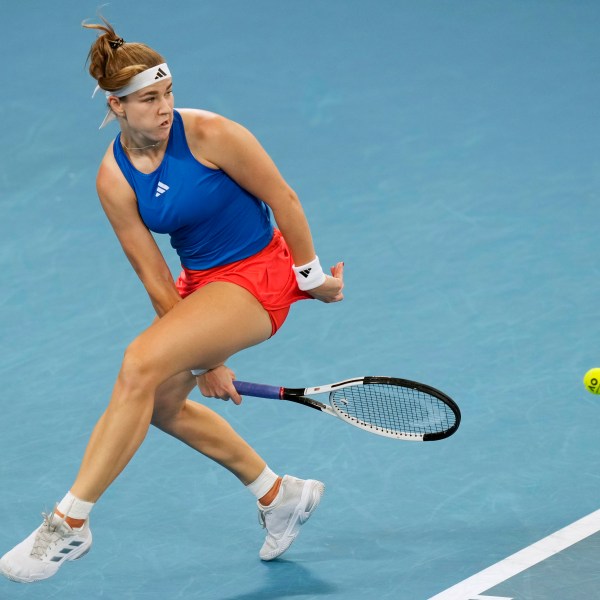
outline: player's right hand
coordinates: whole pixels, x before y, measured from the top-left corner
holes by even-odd
[[[225,365],[221,365],[208,371],[197,378],[198,386],[202,394],[206,397],[220,398],[225,401],[231,400],[237,405],[241,404],[242,398],[235,389],[233,382],[235,379],[235,373]]]

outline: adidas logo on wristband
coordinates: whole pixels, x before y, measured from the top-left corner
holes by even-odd
[[[324,283],[326,279],[326,276],[323,271],[318,256],[310,262],[304,265],[297,267],[293,264],[293,269],[295,273],[299,289],[303,291],[307,291],[318,287]]]

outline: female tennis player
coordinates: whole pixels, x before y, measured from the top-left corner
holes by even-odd
[[[174,109],[171,72],[163,57],[145,44],[124,42],[105,19],[102,24],[83,25],[100,32],[89,53],[89,71],[105,94],[109,110],[102,125],[116,118],[121,129],[101,161],[96,182],[100,201],[129,261],[145,287],[158,318],[127,347],[108,407],[94,428],[78,474],[68,493],[38,529],[0,559],[0,572],[15,582],[34,582],[54,575],[65,561],[78,559],[90,550],[92,539],[89,522],[90,510],[138,450],[151,423],[231,471],[258,500],[259,516],[267,534],[258,556],[269,561],[285,552],[318,504],[325,487],[320,481],[277,476],[254,450],[215,412],[186,398],[196,383],[204,396],[242,402],[233,385],[234,374],[224,363],[234,353],[269,339],[283,323],[293,302],[312,297],[327,303],[343,300],[343,263],[333,266],[330,277],[323,272],[314,248],[310,230],[298,198],[254,136],[239,124],[204,110]],[[184,269],[175,282],[150,232],[167,233]],[[271,212],[278,227],[271,225]]]

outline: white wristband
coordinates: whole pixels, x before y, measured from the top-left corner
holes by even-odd
[[[299,289],[303,291],[307,291],[316,288],[325,282],[326,276],[321,266],[318,256],[317,256],[312,261],[304,265],[298,267],[294,265],[292,267],[295,273]]]
[[[192,375],[193,375],[196,377],[200,376],[208,372],[209,369],[192,369],[191,371]]]

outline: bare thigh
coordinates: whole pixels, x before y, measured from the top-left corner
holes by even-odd
[[[155,381],[156,389],[173,377],[192,368],[211,368],[226,361],[233,354],[266,340],[271,336],[271,322],[268,313],[253,295],[243,288],[232,283],[216,282],[201,288],[180,302],[139,336],[128,349],[124,363],[137,372],[143,370],[148,378]]]
[[[72,491],[77,497],[94,502],[100,497],[128,463],[145,438],[149,425],[156,417],[155,408],[158,390],[165,395],[165,382],[178,375],[189,377],[185,372],[193,368],[211,368],[221,363],[238,351],[261,342],[270,337],[271,325],[268,313],[250,293],[235,284],[217,282],[198,290],[180,302],[133,341],[127,349],[108,407],[94,428]],[[195,414],[187,410],[188,403],[184,402],[178,414],[171,415],[170,432],[188,442],[193,438],[206,438],[206,431],[210,429],[210,411],[205,408],[200,416],[190,421],[186,414]],[[205,440],[196,447],[224,464],[246,482],[252,476],[246,467],[248,452],[232,451],[234,444],[227,444],[227,454],[213,443],[210,449]],[[252,469],[253,474],[259,470],[257,459]],[[174,398],[183,397],[173,391]],[[162,420],[165,429],[167,420]]]

